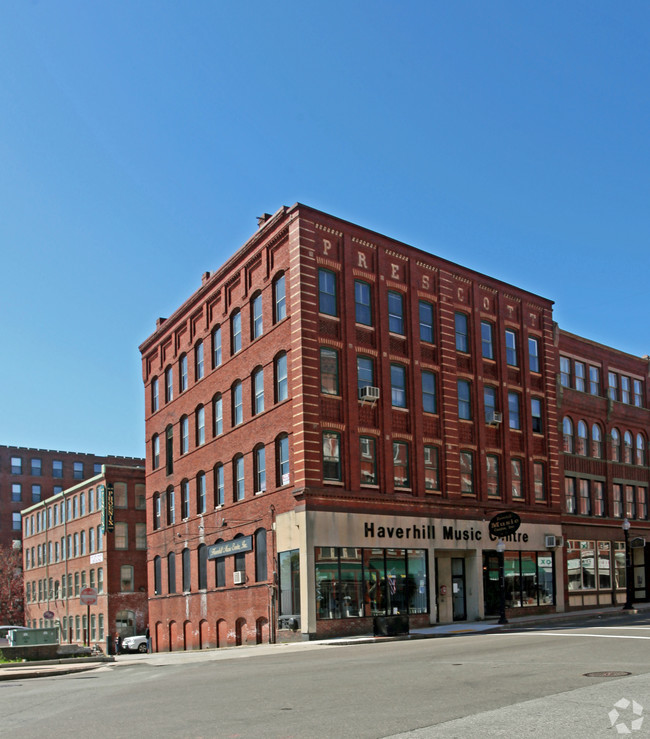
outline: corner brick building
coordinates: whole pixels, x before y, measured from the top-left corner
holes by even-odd
[[[22,511],[26,625],[35,628],[59,626],[63,643],[99,643],[106,647],[106,640],[117,632],[124,636],[144,633],[148,623],[146,548],[146,500],[143,467],[106,465],[97,474]],[[88,607],[80,602],[80,593],[86,586],[98,590],[98,602],[90,607],[90,623],[88,623]],[[112,497],[114,501],[113,529],[105,516],[105,507]]]
[[[485,617],[499,612],[496,542],[487,525],[496,512],[512,510],[522,518],[521,528],[506,540],[507,606],[527,613],[566,609],[560,457],[557,386],[558,354],[551,301],[297,203],[261,218],[257,233],[215,273],[204,273],[201,287],[141,345],[146,412],[146,469],[150,620],[155,650],[174,650],[372,631],[374,616],[407,615],[412,626]]]
[[[29,505],[43,500],[101,472],[101,464],[117,464],[131,466],[143,465],[144,460],[140,459],[115,456],[103,456],[85,453],[57,451],[11,446],[0,446],[0,547],[20,546],[21,534],[21,511]]]

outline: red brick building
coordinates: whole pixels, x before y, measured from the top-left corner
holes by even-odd
[[[142,466],[145,460],[115,456],[102,456],[84,453],[58,451],[9,446],[0,446],[0,547],[12,546],[15,541],[19,547],[21,536],[21,512],[26,506],[46,499],[83,480],[100,473],[102,464],[117,464],[131,466]]]
[[[56,625],[60,628],[62,642],[103,644],[118,631],[124,636],[144,633],[148,623],[146,549],[146,499],[143,467],[104,465],[100,473],[27,508],[22,511],[26,625],[37,628]],[[98,603],[90,607],[90,621],[88,634],[88,608],[80,602],[80,592],[89,586],[98,590]],[[105,518],[113,500],[113,518]]]
[[[649,359],[636,357],[560,330],[558,337],[559,351],[558,414],[563,441],[562,456],[564,503],[563,528],[567,561],[567,604],[570,609],[624,603],[626,596],[625,538],[622,523],[626,520],[630,522],[629,536],[632,543],[634,601],[648,600],[650,594],[646,588],[650,572],[650,556],[643,540],[650,537],[648,510],[650,471],[648,464],[648,433],[650,429],[650,404],[648,394]]]
[[[487,527],[494,514],[507,509],[521,515],[522,527],[506,541],[507,606],[528,612],[565,609],[563,550],[552,545],[562,537],[556,380],[558,360],[554,337],[551,301],[297,203],[261,219],[258,231],[220,270],[204,274],[201,287],[141,345],[146,404],[149,607],[155,647],[158,651],[290,638],[295,628],[304,638],[372,630],[374,616],[406,615],[412,625],[480,618],[498,612],[496,544]]]

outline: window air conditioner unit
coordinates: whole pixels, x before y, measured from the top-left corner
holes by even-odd
[[[559,547],[563,545],[563,537],[554,535],[547,534],[545,537],[545,546],[548,548],[554,548]]]
[[[502,412],[496,411],[491,411],[488,416],[488,424],[493,425],[501,424],[503,420],[503,416]]]
[[[363,401],[377,401],[380,396],[380,391],[379,387],[370,386],[366,386],[359,389],[359,399]]]
[[[233,574],[233,580],[234,584],[239,585],[244,583],[245,581],[245,573],[241,571],[235,571]]]

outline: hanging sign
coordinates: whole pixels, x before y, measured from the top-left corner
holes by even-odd
[[[505,511],[495,515],[489,522],[489,531],[491,535],[497,538],[514,534],[521,525],[521,518],[517,513],[510,511]]]

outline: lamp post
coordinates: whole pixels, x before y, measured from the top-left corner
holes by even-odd
[[[504,559],[504,552],[506,547],[504,539],[499,539],[496,546],[498,555],[499,569],[500,610],[500,616],[498,624],[502,625],[508,623],[506,616],[506,601],[505,582]]]
[[[626,581],[626,601],[623,610],[633,610],[633,577],[632,556],[629,538],[629,530],[631,525],[628,519],[626,517],[622,524],[625,540]]]

